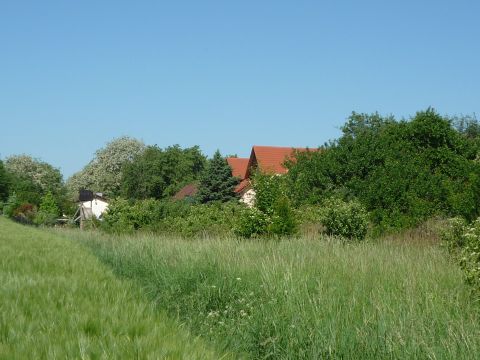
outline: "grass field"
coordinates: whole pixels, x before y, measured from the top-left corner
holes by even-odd
[[[0,359],[111,359],[115,358],[134,359],[157,359],[161,358],[176,359],[219,359],[220,355],[214,353],[200,340],[191,336],[188,332],[154,308],[139,287],[126,280],[120,280],[87,249],[79,244],[49,232],[19,225],[0,217]]]
[[[330,239],[291,239],[279,241],[240,241],[233,239],[201,239],[190,241],[146,235],[130,236],[107,236],[92,232],[40,230],[15,224],[0,217],[0,359],[42,358],[49,359],[172,358],[201,359],[230,357],[292,359],[476,359],[480,351],[480,318],[478,305],[474,303],[458,269],[438,245],[411,235],[403,239],[390,238],[386,241],[346,244]]]
[[[480,353],[480,319],[478,306],[473,302],[458,270],[438,245],[418,243],[391,238],[387,241],[346,244],[326,239],[295,239],[279,241],[240,241],[233,239],[208,239],[189,241],[144,235],[133,237],[108,237],[93,233],[76,233],[68,234],[90,247],[96,255],[119,275],[139,283],[158,308],[174,316],[193,332],[215,345],[218,349],[246,355],[251,358],[309,359],[328,358],[361,359],[476,359]]]

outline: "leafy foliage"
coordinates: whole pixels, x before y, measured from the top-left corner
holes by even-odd
[[[4,166],[3,161],[0,160],[0,203],[8,198],[10,182],[9,179],[8,174]]]
[[[468,224],[462,217],[456,217],[448,220],[447,226],[442,233],[442,239],[446,247],[451,253],[455,253],[459,251],[464,247],[465,243],[465,239],[463,235],[466,231]]]
[[[276,236],[291,235],[295,233],[297,229],[297,222],[296,215],[286,194],[286,185],[284,177],[257,172],[254,176],[252,180],[255,197],[254,207],[249,209],[244,210],[235,228],[235,233],[240,236],[248,238],[265,235]]]
[[[253,176],[252,180],[253,188],[255,192],[255,207],[261,211],[269,215],[273,213],[275,204],[277,200],[286,196],[286,187],[285,178],[281,176],[266,174],[257,171]]]
[[[14,191],[9,197],[7,201],[3,207],[3,215],[12,219],[18,222],[26,224],[32,224],[36,213],[36,206],[33,204],[21,202]]]
[[[326,232],[330,235],[338,236],[349,239],[363,240],[365,238],[368,228],[368,218],[367,213],[361,204],[356,201],[352,201],[346,202],[340,199],[332,198],[324,202],[322,212],[322,224],[326,227]]]
[[[264,235],[268,233],[268,229],[271,222],[268,215],[257,208],[253,207],[254,208],[245,208],[242,212],[236,224],[235,223],[234,233],[239,236],[247,238],[250,238]]]
[[[59,215],[60,211],[57,205],[54,197],[52,193],[48,192],[47,194],[42,197],[42,199],[39,210],[40,211],[57,216]]]
[[[63,182],[62,176],[59,170],[51,165],[38,159],[33,158],[27,155],[15,155],[6,159],[5,166],[8,173],[10,185],[9,192],[15,192],[20,203],[30,203],[39,206],[42,196],[50,192],[55,199],[56,203],[62,206],[62,208],[67,208],[65,188]]]
[[[459,131],[452,125],[452,121],[439,115],[432,108],[418,113],[409,121],[397,121],[392,117],[382,117],[377,114],[370,115],[353,113],[342,129],[343,135],[337,141],[327,144],[318,152],[298,153],[296,162],[291,164],[287,177],[290,195],[297,205],[305,203],[318,204],[333,196],[348,200],[356,197],[372,215],[372,219],[379,229],[411,227],[434,215],[459,215],[473,220],[480,212],[480,164],[476,159],[479,148],[477,141]]]
[[[14,213],[15,210],[19,207],[21,203],[17,196],[15,192],[12,192],[14,193],[10,194],[6,202],[3,207],[3,214],[8,217],[13,217]]]
[[[157,233],[174,234],[188,238],[207,235],[227,235],[231,233],[237,217],[240,213],[241,205],[236,203],[214,204],[202,204],[192,205],[182,202],[161,201],[152,199],[141,200],[132,202],[122,199],[116,199],[110,203],[107,213],[103,216],[102,229],[107,232],[116,233],[132,232],[138,230],[151,231]]]
[[[125,136],[113,140],[104,147],[96,151],[93,159],[80,171],[71,176],[66,183],[70,199],[76,199],[79,190],[84,189],[88,189],[97,192],[101,192],[111,197],[119,195],[121,187],[122,170],[125,165],[133,161],[134,158],[144,150],[145,146],[143,142],[139,140]]]
[[[19,179],[28,179],[36,186],[38,186],[43,194],[47,193],[49,191],[56,195],[61,192],[63,185],[62,175],[61,175],[60,170],[55,168],[51,165],[38,159],[33,158],[27,155],[13,155],[15,156],[8,157],[5,162],[5,166],[9,173],[10,173]]]
[[[295,233],[297,229],[297,221],[295,213],[293,210],[289,200],[285,195],[276,199],[275,203],[273,205],[273,210],[271,218],[271,223],[268,229],[268,232],[278,236],[291,235]]]
[[[150,198],[161,199],[174,194],[183,185],[198,179],[205,166],[206,160],[197,145],[191,148],[181,149],[179,145],[174,145],[163,150],[155,146],[148,146],[145,151],[137,155],[132,162],[126,164],[123,169],[122,180],[122,195],[130,199],[145,199]]]
[[[47,225],[51,226],[55,224],[56,220],[60,213],[60,209],[58,207],[54,197],[52,193],[48,192],[47,194],[43,196],[41,202],[38,213],[36,214],[34,222],[38,225]]]
[[[464,273],[464,277],[466,282],[471,285],[474,290],[478,294],[480,294],[480,218],[475,220],[471,224],[467,224],[462,218],[454,218],[449,221],[448,227],[442,235],[443,240],[448,250],[454,255],[458,262]]]
[[[234,191],[235,187],[239,183],[239,179],[232,176],[232,171],[225,158],[224,158],[217,149],[212,159],[209,160],[207,166],[200,179],[199,189],[197,194],[197,198],[200,203],[207,203],[215,201],[226,202],[235,199],[236,195]]]

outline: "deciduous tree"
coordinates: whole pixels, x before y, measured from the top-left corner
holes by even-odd
[[[126,165],[123,170],[122,183],[122,195],[130,199],[145,199],[150,198],[161,199],[173,195],[183,185],[196,180],[205,167],[206,159],[200,150],[198,146],[182,149],[179,145],[175,145],[162,149],[157,146],[148,146],[144,152],[135,157],[134,161]]]
[[[104,147],[96,151],[93,160],[80,171],[71,176],[67,181],[67,186],[69,197],[76,198],[80,189],[88,189],[97,192],[102,192],[111,197],[116,196],[120,193],[122,173],[123,167],[134,159],[138,155],[144,151],[145,146],[142,141],[129,137],[124,136],[113,140]]]

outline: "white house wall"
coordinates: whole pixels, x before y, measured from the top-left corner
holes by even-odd
[[[256,193],[254,189],[249,189],[241,196],[239,201],[245,204],[249,207],[253,207],[254,205]]]
[[[91,201],[82,202],[82,206],[85,208],[91,208],[92,213],[96,218],[100,218],[102,214],[106,211],[108,207],[108,203],[102,200],[98,199],[95,199]]]

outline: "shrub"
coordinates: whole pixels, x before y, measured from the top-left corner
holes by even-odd
[[[111,202],[100,227],[108,232],[119,233],[137,230],[145,230],[160,233],[176,234],[187,238],[204,235],[226,235],[231,233],[241,205],[236,203],[218,203],[193,205],[182,202],[159,201],[154,199],[140,200],[132,203],[122,199],[118,199]]]
[[[33,224],[36,214],[36,209],[35,205],[28,203],[24,203],[15,208],[13,212],[12,217],[15,221],[25,224]]]
[[[254,208],[244,210],[238,220],[235,230],[236,235],[248,238],[264,235],[271,235],[278,236],[291,235],[295,233],[297,229],[296,213],[294,211],[286,194],[285,187],[285,181],[281,176],[265,174],[258,172],[254,175],[253,182],[253,187],[255,191],[255,199]]]
[[[271,218],[271,222],[268,228],[268,232],[274,235],[281,236],[287,235],[291,235],[295,233],[297,229],[297,223],[296,219],[295,214],[287,197],[284,196],[276,200],[273,207],[273,213]]]
[[[13,192],[8,198],[6,203],[4,205],[3,210],[3,214],[8,217],[12,217],[14,214],[15,209],[19,206],[20,206],[20,202],[15,192]]]
[[[57,216],[59,215],[60,211],[57,205],[54,197],[52,193],[49,191],[42,197],[39,210],[48,214],[51,214]]]
[[[58,216],[60,212],[53,195],[50,191],[42,197],[40,207],[38,213],[34,216],[33,222],[38,225],[42,225],[51,226],[55,225]]]
[[[270,219],[268,215],[258,209],[254,207],[252,208],[246,208],[241,214],[234,229],[234,233],[239,236],[247,238],[256,237],[267,233],[268,227],[270,223]]]
[[[132,203],[123,199],[116,199],[111,202],[106,213],[104,214],[102,227],[107,231],[116,233],[129,232],[143,228],[151,224],[160,219],[161,212],[159,208],[160,204],[158,201],[151,199],[143,200]]]
[[[334,198],[329,198],[323,205],[322,223],[325,227],[328,234],[351,239],[363,240],[367,234],[368,224],[367,213],[363,206],[359,202],[355,201],[346,202],[340,199]]]
[[[446,227],[443,231],[441,235],[444,244],[449,251],[450,252],[454,252],[459,251],[464,247],[465,243],[463,235],[465,233],[467,226],[467,222],[463,218],[459,217],[454,217],[456,218],[449,219]]]
[[[454,255],[463,271],[465,280],[468,284],[472,285],[475,291],[480,291],[480,217],[468,226],[462,218],[454,218],[449,221],[449,225],[442,236],[444,242],[448,250]]]
[[[33,217],[33,222],[37,225],[53,226],[56,222],[58,217],[54,214],[43,211],[38,211],[34,218]]]
[[[255,191],[255,207],[261,211],[269,215],[273,214],[273,209],[276,203],[280,198],[285,197],[285,181],[283,177],[276,175],[262,174],[264,173],[257,172],[253,178],[253,187]]]
[[[217,235],[222,236],[231,234],[237,218],[241,210],[241,205],[233,201],[228,203],[217,203],[192,205],[184,204],[183,211],[177,212],[171,212],[172,205],[167,205],[163,219],[152,227],[155,232],[168,233],[174,233],[187,238],[210,235]]]

